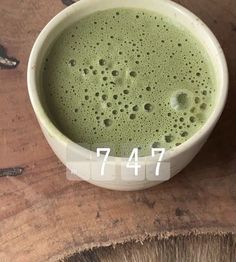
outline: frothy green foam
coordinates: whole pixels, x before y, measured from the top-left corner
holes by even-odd
[[[213,68],[208,55],[204,48],[195,38],[192,34],[174,21],[153,12],[137,9],[112,9],[95,13],[80,20],[75,24],[64,31],[54,43],[45,61],[42,74],[43,80],[43,89],[48,110],[58,128],[73,141],[83,144],[92,145],[92,151],[98,146],[112,145],[112,155],[121,156],[128,156],[134,147],[138,147],[141,155],[150,155],[151,147],[164,147],[169,149],[179,145],[187,140],[201,128],[213,110],[216,91]]]

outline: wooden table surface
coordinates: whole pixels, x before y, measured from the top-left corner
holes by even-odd
[[[145,249],[151,252],[151,245],[155,246],[155,242],[145,242],[145,238],[163,242],[163,246],[170,247],[161,255],[163,261],[236,261],[235,243],[236,223],[236,74],[236,0],[181,0],[177,1],[198,15],[211,28],[218,38],[226,54],[230,75],[230,90],[227,105],[220,121],[206,145],[192,163],[173,179],[157,187],[141,192],[115,192],[98,188],[82,181],[73,182],[66,179],[66,170],[50,149],[43,136],[34,115],[27,92],[26,73],[28,58],[33,44],[37,36],[49,20],[62,9],[73,2],[69,0],[43,0],[39,1],[23,0],[0,0],[0,166],[0,261],[13,262],[55,261],[71,257],[75,254],[91,248],[103,247],[126,242],[131,251]],[[194,255],[195,250],[193,242],[185,258],[179,254],[190,245],[186,242],[190,237],[198,239],[209,246],[207,250],[203,248],[198,250],[198,256]],[[157,261],[158,254],[153,254],[152,260],[145,256],[140,260],[134,257],[132,252],[122,251],[123,246],[119,244],[116,251],[132,261]],[[97,261],[96,248],[94,253],[88,252],[87,261]],[[216,243],[215,252],[211,252],[211,260],[208,255],[210,243]],[[217,251],[217,242],[221,243],[222,252]],[[136,244],[131,241],[144,241],[144,245]],[[173,239],[178,240],[173,247]],[[167,257],[171,251],[173,256]]]

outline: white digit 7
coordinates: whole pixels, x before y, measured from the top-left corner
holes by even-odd
[[[101,170],[101,176],[104,176],[105,165],[105,161],[106,162],[110,152],[110,148],[97,148],[97,157],[100,157],[101,156],[101,152],[105,152],[105,154],[102,165]]]
[[[141,165],[138,164],[138,148],[134,148],[132,151],[132,152],[126,165],[127,168],[134,168],[135,172],[135,176],[138,176],[138,169],[141,168]],[[134,158],[134,161],[132,161],[132,158]],[[132,163],[133,162],[135,163]]]
[[[159,176],[160,165],[165,153],[165,148],[152,148],[152,157],[155,157],[155,153],[160,153],[160,156],[157,163],[155,174],[157,176]]]

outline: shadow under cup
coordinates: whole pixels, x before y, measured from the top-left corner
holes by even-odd
[[[121,190],[137,190],[147,188],[155,185],[167,180],[182,170],[193,158],[199,151],[206,141],[217,122],[223,110],[227,95],[228,83],[228,75],[226,61],[222,50],[218,42],[212,33],[200,19],[181,6],[173,2],[166,0],[147,0],[143,1],[127,0],[81,0],[81,1],[67,8],[52,19],[40,34],[35,43],[30,56],[28,67],[28,88],[31,102],[42,130],[48,142],[52,149],[61,161],[66,165],[69,170],[67,174],[68,179],[76,179],[79,177],[93,184],[110,189]],[[112,8],[125,8],[138,8],[153,11],[176,20],[177,23],[181,24],[195,36],[205,48],[209,55],[215,70],[216,82],[218,92],[216,96],[215,106],[211,115],[199,131],[183,144],[164,153],[161,160],[161,150],[157,151],[151,156],[138,158],[138,162],[130,162],[131,168],[127,168],[127,163],[129,163],[129,158],[115,157],[108,156],[108,150],[102,150],[95,152],[88,150],[88,145],[85,146],[79,145],[73,142],[58,130],[48,109],[45,108],[44,96],[39,86],[42,86],[41,69],[48,51],[51,47],[57,37],[67,28],[81,18],[100,10],[104,10]],[[138,175],[133,171],[138,169]],[[70,176],[72,172],[77,176]],[[109,148],[108,144],[105,149]],[[158,168],[158,176],[156,171]]]

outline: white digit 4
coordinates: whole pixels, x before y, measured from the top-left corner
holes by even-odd
[[[157,163],[155,174],[157,176],[159,176],[160,165],[165,153],[165,148],[152,148],[152,157],[153,157],[157,156],[155,155],[156,153],[160,154],[160,156]]]
[[[135,176],[138,176],[138,169],[141,168],[141,165],[138,164],[138,148],[134,148],[132,151],[132,152],[126,165],[127,168],[134,168],[135,174]],[[131,160],[134,158],[134,161]]]
[[[105,161],[106,162],[110,152],[110,148],[97,148],[97,157],[100,157],[101,156],[101,152],[105,152],[105,153],[101,169],[101,176],[104,176],[105,165]]]

